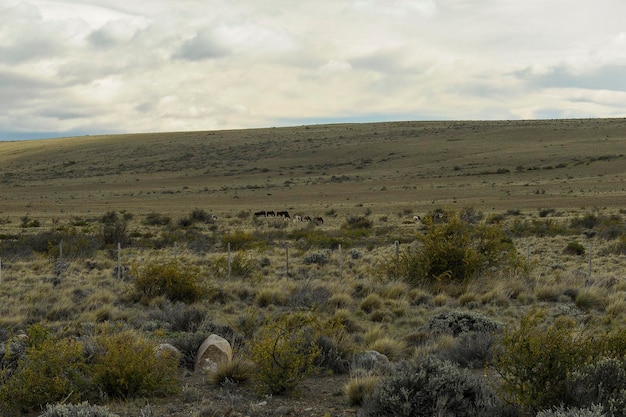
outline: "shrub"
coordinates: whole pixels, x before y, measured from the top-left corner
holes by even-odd
[[[108,396],[126,399],[139,396],[164,396],[176,393],[179,385],[179,379],[177,370],[179,358],[174,352],[167,350],[157,352],[151,342],[142,336],[130,330],[115,331],[105,327],[97,337],[97,343],[102,351],[96,356],[93,368],[93,382],[102,389]]]
[[[268,391],[273,394],[281,394],[291,391],[307,376],[313,371],[314,362],[320,352],[320,348],[315,342],[319,333],[319,324],[311,312],[296,312],[283,314],[274,320],[270,320],[258,330],[250,344],[251,359],[257,364],[257,371],[253,377],[259,388]]]
[[[236,230],[228,234],[222,235],[222,242],[226,247],[229,243],[231,251],[236,251],[250,248],[254,246],[255,239],[253,233],[251,232],[240,230]]]
[[[487,385],[483,383],[468,372],[457,367],[450,362],[433,357],[428,357],[415,361],[400,362],[392,374],[382,378],[373,393],[366,400],[363,406],[363,416],[384,416],[429,417],[439,415],[447,415],[460,417],[467,416],[494,415],[493,411],[499,406],[497,398]]]
[[[165,216],[161,214],[152,212],[146,215],[146,217],[144,221],[144,224],[154,226],[166,226],[170,224],[171,223],[171,219],[169,216]]]
[[[315,365],[326,369],[336,374],[342,374],[348,372],[349,368],[349,358],[352,352],[350,346],[346,343],[345,332],[343,325],[332,320],[331,326],[324,326],[328,332],[329,328],[332,332],[332,336],[327,336],[320,334],[317,338],[316,343],[319,348],[319,354],[315,361]]]
[[[231,256],[230,263],[230,271],[231,277],[248,278],[254,277],[259,266],[256,260],[249,258],[245,252],[238,252]],[[227,255],[216,259],[214,263],[214,268],[216,275],[227,279],[229,268]]]
[[[322,266],[328,263],[329,261],[327,255],[324,253],[312,253],[314,254],[309,254],[304,257],[303,262],[305,265],[316,264],[320,266]]]
[[[156,260],[147,262],[141,266],[136,263],[132,264],[130,273],[134,280],[134,286],[136,291],[140,296],[145,297],[149,300],[155,297],[164,296],[172,301],[193,302],[199,299],[206,294],[207,288],[201,284],[199,269],[182,259],[174,259],[162,261]]]
[[[543,326],[544,312],[533,312],[520,319],[519,328],[505,331],[498,348],[494,354],[493,366],[500,377],[499,393],[505,401],[528,410],[536,411],[568,403],[570,399],[565,381],[568,373],[584,362],[589,352],[588,344],[583,337],[574,338],[574,320],[561,320],[547,327]]]
[[[430,216],[424,219],[426,233],[417,235],[417,239],[422,246],[416,251],[405,251],[396,259],[390,260],[382,266],[390,275],[401,277],[415,287],[424,284],[437,288],[444,288],[451,284],[456,286],[491,268],[503,268],[520,266],[520,260],[511,239],[505,235],[504,230],[497,224],[475,224],[462,220],[456,212],[451,211],[444,214],[441,220],[435,220]]]
[[[39,416],[42,417],[118,417],[118,415],[113,413],[104,407],[96,405],[92,405],[87,402],[76,404],[47,404],[45,412]]]
[[[12,373],[5,369],[0,371],[0,407],[10,412],[23,412],[32,411],[43,404],[65,400],[79,400],[80,396],[88,387],[83,350],[83,346],[80,342],[70,339],[58,339],[51,336],[45,329],[38,326],[34,326],[29,329],[30,343],[25,352],[25,356],[19,360],[17,368]]]
[[[597,216],[591,213],[587,213],[582,217],[576,217],[570,221],[570,226],[573,228],[579,228],[592,229],[600,222]]]
[[[483,368],[492,361],[494,342],[494,334],[485,332],[466,332],[453,339],[451,346],[444,349],[437,356],[455,363],[464,368],[479,369]]]
[[[474,312],[458,311],[440,313],[430,319],[428,325],[430,331],[439,334],[443,333],[450,334],[455,337],[468,332],[476,332],[493,333],[503,329],[502,323],[489,318],[482,314]]]
[[[563,252],[566,254],[572,255],[576,255],[581,256],[585,254],[585,249],[583,245],[578,242],[574,241],[570,241],[566,246]]]
[[[366,217],[360,216],[350,216],[342,226],[341,225],[342,229],[350,230],[365,229],[370,229],[373,225],[373,221]]]
[[[544,410],[537,413],[536,417],[606,417],[606,415],[603,411],[602,407],[598,405],[593,405],[587,408],[577,408],[573,407],[571,408],[559,407],[552,410]]]
[[[620,359],[605,357],[595,362],[582,367],[570,373],[567,378],[567,386],[572,399],[572,405],[579,407],[586,407],[594,405],[601,405],[605,414],[617,417],[626,415],[626,364],[624,359]]]

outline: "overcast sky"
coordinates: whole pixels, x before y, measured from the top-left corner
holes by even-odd
[[[460,119],[528,119],[626,116],[626,0],[135,0],[0,0],[0,140],[91,134],[230,129],[343,122]]]

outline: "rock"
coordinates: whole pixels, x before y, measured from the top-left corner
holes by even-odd
[[[216,371],[219,365],[224,364],[230,364],[232,361],[232,348],[229,342],[220,336],[212,333],[202,344],[198,350],[196,356],[194,371],[203,370]]]
[[[154,348],[156,353],[158,357],[159,356],[164,352],[168,351],[177,356],[180,356],[181,354],[180,350],[178,349],[174,346],[168,343],[164,343]]]
[[[389,360],[387,356],[378,352],[374,350],[370,350],[363,352],[354,355],[352,366],[353,369],[361,369],[370,371],[375,370],[383,369],[389,366]]]
[[[280,417],[289,415],[293,414],[294,410],[294,408],[289,406],[280,406],[274,411],[273,415],[277,417]]]

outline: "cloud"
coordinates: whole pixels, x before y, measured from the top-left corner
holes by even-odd
[[[626,38],[622,20],[626,4],[617,0],[598,0],[592,4],[581,0],[528,1],[466,0],[321,0],[312,3],[281,0],[200,1],[56,0],[4,0],[0,8],[0,131],[125,131],[129,132],[259,127],[283,125],[292,121],[383,120],[421,118],[528,118],[555,115],[614,116],[625,113]]]
[[[595,90],[608,90],[626,92],[626,65],[617,64],[615,65],[610,64],[597,67],[578,69],[563,64],[543,69],[526,68],[515,73],[515,76],[533,86],[544,88],[575,88]]]
[[[173,55],[174,58],[193,61],[225,57],[230,53],[229,48],[218,39],[212,31],[208,30],[196,34],[194,37],[184,42],[180,48]]]

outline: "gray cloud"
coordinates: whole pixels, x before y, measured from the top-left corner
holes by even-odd
[[[530,68],[515,72],[516,77],[527,82],[532,85],[543,88],[572,88],[608,90],[626,92],[626,65],[614,64],[609,64],[598,67],[580,70],[577,70],[569,66],[561,65],[554,66],[544,71],[535,71]]]
[[[201,31],[192,38],[184,42],[182,45],[172,56],[176,59],[180,59],[192,61],[199,61],[207,59],[213,59],[225,57],[229,54],[229,49],[225,46],[217,39],[212,31]]]

